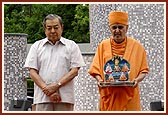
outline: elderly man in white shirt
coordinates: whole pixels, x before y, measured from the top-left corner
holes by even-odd
[[[66,39],[61,36],[63,31],[63,25],[61,17],[57,15],[53,14],[50,14],[44,18],[43,23],[44,31],[45,29],[46,38],[43,39],[35,42],[31,47],[29,52],[24,66],[29,69],[30,75],[35,84],[34,87],[34,99],[33,104],[35,104],[36,111],[73,111],[74,103],[74,85],[73,80],[78,74],[80,67],[85,65],[84,61],[79,48],[77,44],[74,41]]]

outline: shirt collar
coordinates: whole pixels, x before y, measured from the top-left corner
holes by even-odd
[[[52,43],[48,40],[47,36],[44,40],[42,45],[44,46],[46,43]],[[61,43],[65,45],[66,43],[65,42],[65,38],[61,37],[59,41]]]
[[[65,39],[66,38],[61,37],[60,42],[65,45],[66,44]]]

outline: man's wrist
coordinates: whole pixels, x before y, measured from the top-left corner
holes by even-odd
[[[44,89],[48,86],[45,84],[41,86],[41,89]]]
[[[61,82],[57,82],[56,84],[58,87],[58,88],[62,86],[62,83]]]

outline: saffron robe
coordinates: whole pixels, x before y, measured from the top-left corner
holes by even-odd
[[[100,111],[139,111],[141,110],[140,101],[139,86],[135,87],[136,88],[130,87],[113,86],[104,88],[99,87],[100,99]],[[127,36],[127,41],[123,41],[128,44],[126,44],[126,48],[124,51],[123,59],[127,60],[130,64],[130,73],[129,75],[130,81],[134,80],[139,74],[144,73],[148,73],[149,71],[147,60],[146,52],[143,46],[136,40],[132,38],[128,37]],[[91,76],[95,77],[95,75],[100,75],[103,80],[104,80],[105,76],[104,75],[104,66],[106,62],[113,58],[112,54],[112,50],[115,54],[121,55],[123,50],[122,48],[121,46],[117,47],[115,43],[116,51],[114,47],[112,49],[111,42],[111,38],[104,40],[99,44],[91,65],[88,72]],[[117,49],[117,48],[121,47],[120,49]],[[123,46],[124,46],[124,44],[122,45]]]

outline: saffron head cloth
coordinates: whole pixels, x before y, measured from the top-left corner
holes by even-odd
[[[128,13],[121,11],[111,11],[108,16],[109,21],[109,25],[116,24],[117,23],[121,24],[128,25]]]

